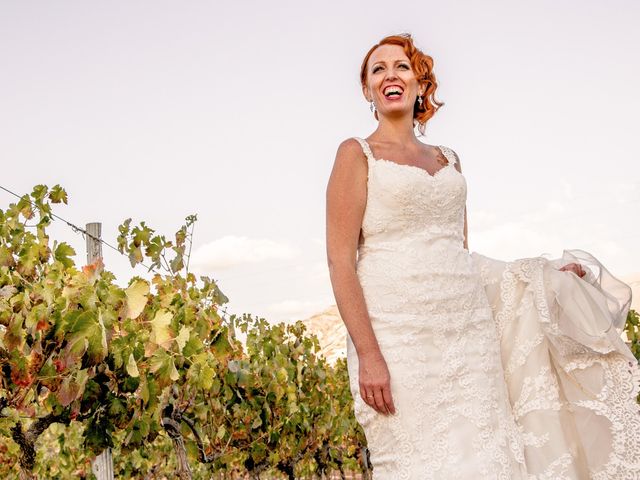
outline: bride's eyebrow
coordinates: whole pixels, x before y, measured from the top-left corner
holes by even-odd
[[[408,63],[410,62],[406,59],[398,59],[400,60],[395,60],[392,62],[390,63],[396,63],[394,64],[405,62],[403,63]],[[379,61],[372,64],[372,68],[373,67],[379,64],[383,64],[387,62],[384,61]]]

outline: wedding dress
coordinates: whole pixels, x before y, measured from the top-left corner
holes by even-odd
[[[540,257],[504,263],[463,249],[464,212],[467,190],[465,177],[455,168],[456,154],[445,146],[438,147],[449,163],[431,175],[422,168],[374,158],[367,142],[358,138],[368,162],[367,202],[362,224],[363,241],[358,248],[357,270],[371,322],[390,373],[395,415],[381,415],[361,400],[358,383],[358,358],[351,338],[347,335],[347,360],[355,415],[366,435],[375,480],[401,479],[432,480],[529,480],[640,479],[640,413],[637,402],[639,376],[637,362],[616,331],[629,308],[602,287],[601,277],[590,271],[582,280],[572,273],[557,270],[561,262],[577,258],[571,254],[581,253],[608,274],[594,258],[581,251],[565,252],[565,258],[553,261]],[[626,295],[625,286],[609,276],[610,284]]]

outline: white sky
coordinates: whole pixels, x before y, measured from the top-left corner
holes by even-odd
[[[115,243],[117,225],[127,217],[143,221],[171,235],[187,214],[198,213],[195,244],[198,270],[213,277],[231,300],[229,312],[251,312],[273,320],[304,318],[334,303],[327,272],[324,239],[325,189],[338,143],[351,136],[366,136],[376,127],[358,82],[359,65],[369,47],[387,34],[411,31],[418,45],[434,58],[439,87],[436,97],[447,103],[428,124],[426,143],[447,145],[457,151],[468,183],[469,249],[505,260],[577,248],[591,252],[615,274],[623,277],[640,271],[638,207],[640,203],[640,142],[638,136],[640,101],[640,3],[632,1],[412,1],[398,2],[207,1],[171,2],[154,0],[118,2],[0,0],[0,185],[24,193],[37,183],[62,184],[70,194],[70,204],[56,213],[78,224],[101,220],[105,240]],[[104,250],[106,266],[122,279],[142,273],[113,251]],[[84,254],[84,240],[60,224],[52,231]],[[14,199],[0,190],[2,208]]]

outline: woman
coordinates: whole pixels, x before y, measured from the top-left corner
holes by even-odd
[[[331,282],[338,307],[348,331],[347,355],[355,415],[366,434],[375,479],[535,479],[636,478],[640,476],[640,424],[637,405],[637,363],[615,329],[626,314],[629,302],[617,300],[602,287],[603,276],[596,277],[587,264],[609,274],[597,261],[582,251],[565,252],[564,262],[536,258],[504,263],[468,251],[465,180],[457,154],[448,147],[422,144],[413,133],[416,124],[421,132],[442,103],[435,101],[436,82],[432,58],[417,49],[409,35],[386,37],[366,54],[361,70],[362,91],[380,124],[367,139],[351,138],[340,144],[327,189],[327,250]],[[627,297],[624,284],[605,277]]]

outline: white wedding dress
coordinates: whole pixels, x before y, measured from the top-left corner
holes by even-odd
[[[448,147],[438,147],[449,162],[432,176],[425,169],[374,158],[366,141],[359,139],[368,162],[367,203],[362,225],[363,240],[358,249],[357,273],[376,337],[389,368],[396,415],[381,415],[361,400],[358,384],[358,358],[351,338],[347,336],[347,358],[355,415],[365,431],[375,480],[407,479],[424,480],[526,480],[640,479],[640,414],[635,398],[638,393],[638,364],[616,330],[624,311],[603,289],[592,272],[581,280],[574,273],[557,271],[558,263],[539,257],[506,263],[463,249],[464,211],[467,191],[465,177],[454,168],[456,156]]]

